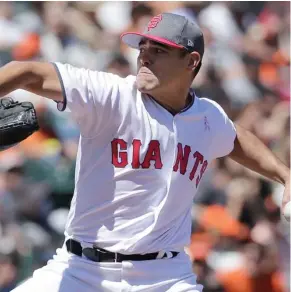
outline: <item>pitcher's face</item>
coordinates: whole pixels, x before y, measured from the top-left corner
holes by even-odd
[[[136,83],[138,90],[143,93],[154,94],[157,90],[165,92],[167,88],[171,88],[171,84],[174,82],[175,83],[187,73],[185,72],[189,72],[188,64],[189,60],[185,57],[181,57],[181,49],[173,48],[160,43],[145,39],[140,42],[139,49],[140,52],[137,60],[138,64],[137,65],[138,70],[137,74]]]

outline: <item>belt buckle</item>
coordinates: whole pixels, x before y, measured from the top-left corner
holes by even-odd
[[[106,258],[106,255],[112,255],[110,256],[111,260],[112,261],[116,263],[116,262],[120,262],[121,261],[121,257],[122,255],[118,253],[114,252],[110,252],[100,248],[94,245],[93,246],[94,254],[98,260],[99,261],[102,256],[102,253]],[[113,254],[113,258],[112,260],[112,256]]]

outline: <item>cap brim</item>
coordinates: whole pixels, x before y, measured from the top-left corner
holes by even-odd
[[[124,33],[121,35],[121,39],[124,43],[133,48],[138,49],[140,44],[141,40],[145,38],[168,46],[181,49],[181,48],[185,48],[181,45],[179,45],[166,39],[150,35],[133,32],[126,32],[128,33]]]

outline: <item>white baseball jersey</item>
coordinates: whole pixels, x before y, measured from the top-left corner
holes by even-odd
[[[156,252],[162,250],[181,250],[190,242],[191,224],[191,209],[194,197],[204,173],[213,159],[227,155],[232,151],[236,134],[235,127],[220,106],[210,99],[193,97],[193,102],[184,110],[174,116],[148,95],[142,94],[135,87],[135,76],[130,76],[124,79],[112,74],[81,69],[65,64],[55,63],[63,86],[63,92],[67,105],[80,128],[80,136],[75,175],[75,190],[66,227],[65,236],[70,237],[82,242],[95,243],[100,247],[111,251],[127,254]]]

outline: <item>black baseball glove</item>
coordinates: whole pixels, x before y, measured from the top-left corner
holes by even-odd
[[[17,144],[25,139],[39,129],[38,123],[35,110],[33,104],[30,102],[16,102],[11,98],[0,98],[0,151],[7,149]]]

